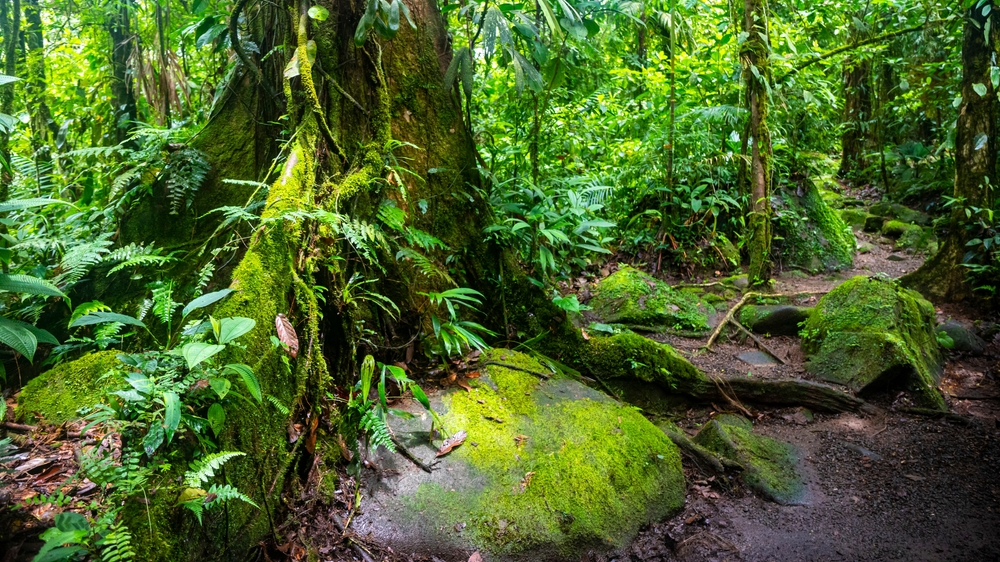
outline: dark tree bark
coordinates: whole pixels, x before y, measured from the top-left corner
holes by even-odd
[[[993,16],[998,6],[993,5],[993,9],[984,18],[982,7],[973,7],[966,14],[962,52],[963,75],[961,85],[962,103],[956,127],[955,153],[956,169],[954,196],[963,202],[953,207],[949,228],[938,253],[922,265],[918,270],[903,278],[904,284],[918,290],[927,297],[937,301],[955,302],[972,297],[972,288],[968,281],[966,268],[962,267],[970,235],[965,226],[969,220],[965,213],[965,207],[992,208],[994,185],[997,180],[997,107],[996,90],[991,81],[991,68],[997,42],[997,20]],[[986,38],[984,31],[987,20],[991,20],[991,34]]]
[[[871,144],[870,125],[872,113],[871,79],[872,79],[871,62],[861,54],[844,61],[844,101],[843,119],[844,127],[841,138],[842,146],[842,157],[838,175],[842,178],[853,180],[857,183],[863,183],[867,180],[866,171],[869,164],[865,155]]]
[[[771,139],[767,123],[771,74],[769,62],[768,28],[764,0],[744,0],[744,29],[748,35],[743,44],[740,55],[745,85],[745,102],[750,114],[747,130],[749,139],[749,164],[744,182],[750,197],[750,207],[747,219],[749,264],[748,277],[752,285],[759,285],[769,281],[772,273],[771,250],[772,235],[771,228],[771,160],[772,156]]]
[[[132,49],[133,36],[131,29],[130,12],[132,8],[132,0],[121,0],[118,12],[109,17],[106,23],[111,41],[111,58],[112,74],[111,87],[113,102],[114,131],[112,139],[115,144],[125,141],[134,126],[133,122],[137,120],[137,108],[134,87],[134,80],[128,74],[127,62]]]
[[[30,118],[31,136],[31,143],[37,161],[46,161],[50,159],[50,152],[49,140],[58,130],[46,101],[46,73],[44,55],[44,40],[40,6],[37,0],[26,0],[24,7],[25,31],[25,81],[26,104]]]

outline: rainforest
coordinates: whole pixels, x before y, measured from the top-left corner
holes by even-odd
[[[997,197],[1000,120],[1000,1],[967,0],[0,0],[0,561],[611,562],[821,560],[1000,560],[1000,202]]]

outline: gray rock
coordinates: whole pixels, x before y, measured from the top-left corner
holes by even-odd
[[[781,335],[797,335],[800,329],[799,324],[807,319],[812,310],[811,308],[788,305],[768,305],[764,306],[746,306],[740,312],[740,321],[750,330],[760,334]]]
[[[951,338],[954,343],[952,350],[966,352],[975,355],[982,355],[985,350],[985,342],[975,332],[971,325],[952,320],[948,321],[937,327],[937,331],[945,333]]]

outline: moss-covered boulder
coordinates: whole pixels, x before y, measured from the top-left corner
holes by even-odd
[[[58,424],[78,418],[77,409],[94,406],[103,401],[107,392],[120,389],[124,384],[121,378],[116,376],[102,377],[120,364],[116,357],[118,351],[103,351],[92,353],[72,362],[61,364],[31,380],[26,384],[17,398],[16,418],[28,422],[43,420],[48,423]]]
[[[786,266],[803,269],[812,273],[842,270],[852,266],[856,240],[851,229],[820,195],[815,186],[808,184],[798,192],[781,189],[773,199],[776,218],[775,229],[776,238],[775,251],[781,255],[780,261]]]
[[[860,276],[845,282],[821,299],[804,327],[803,349],[811,357],[806,368],[819,379],[844,385],[857,392],[903,382],[912,393],[914,400],[923,406],[944,409],[945,403],[936,385],[940,374],[941,355],[934,329],[935,317],[933,306],[918,293],[898,286],[895,282]]]
[[[924,252],[930,254],[936,253],[938,246],[936,237],[930,227],[923,227],[897,220],[892,220],[884,223],[880,230],[883,235],[896,240],[895,246],[899,249],[904,249],[913,252]]]
[[[606,323],[623,324],[638,329],[652,330],[705,331],[709,330],[708,313],[715,311],[711,306],[689,293],[675,290],[669,285],[647,274],[629,266],[625,266],[598,283],[593,290],[593,296],[589,302],[594,314]]]
[[[744,466],[743,480],[749,487],[762,496],[776,502],[786,504],[800,501],[804,491],[803,480],[797,468],[798,456],[791,445],[775,439],[753,433],[752,422],[736,415],[722,414],[707,423],[693,439],[695,443],[721,456]]]
[[[847,208],[840,211],[840,216],[843,221],[854,230],[863,230],[868,218],[873,216],[861,209],[853,208]]]
[[[800,324],[806,321],[811,312],[812,308],[789,305],[747,305],[740,310],[740,322],[749,329],[757,333],[775,335],[798,335],[800,328]]]
[[[473,549],[482,551],[490,559],[557,560],[578,559],[583,552],[624,546],[642,526],[673,514],[684,505],[685,485],[677,446],[633,408],[620,405],[603,394],[567,378],[544,380],[534,374],[493,364],[481,369],[482,377],[471,381],[471,390],[455,389],[431,398],[447,433],[467,432],[466,442],[443,458],[429,475],[404,458],[381,450],[376,457],[381,476],[369,476],[369,496],[354,528],[362,533],[371,532],[396,549],[465,560]],[[410,419],[390,418],[390,426],[412,454],[429,461],[435,448],[428,445],[429,415]],[[535,360],[519,353],[498,350],[484,355],[485,359],[540,373],[547,370]],[[407,409],[420,414],[420,405],[408,404]]]
[[[929,225],[931,221],[930,216],[925,213],[910,208],[898,203],[880,202],[871,206],[869,210],[872,214],[890,219],[894,219],[907,224],[914,224],[924,226]]]

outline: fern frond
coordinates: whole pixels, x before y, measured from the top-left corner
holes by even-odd
[[[163,250],[152,245],[145,245],[139,246],[134,243],[128,245],[117,249],[111,252],[102,260],[107,263],[121,262],[109,271],[108,276],[124,269],[153,265],[160,266],[177,260],[173,255],[161,255]]]
[[[182,305],[172,299],[172,293],[174,288],[173,281],[170,280],[164,283],[159,283],[152,288],[153,305],[152,309],[155,316],[164,324],[169,324],[176,309]]]
[[[94,240],[75,245],[69,248],[63,256],[59,266],[60,274],[55,277],[55,283],[65,285],[76,283],[88,273],[90,269],[101,262],[106,254],[110,253],[110,248],[113,244],[110,238],[115,234],[112,232],[106,232],[97,236]]]
[[[420,273],[429,278],[438,277],[453,285],[457,285],[447,272],[435,264],[428,258],[419,252],[410,248],[403,248],[397,252],[396,257],[397,261],[408,259],[412,261],[418,269]]]
[[[101,547],[101,562],[127,562],[135,559],[136,554],[132,546],[132,536],[129,530],[124,524],[119,522],[102,539],[97,542],[97,546]]]
[[[211,167],[205,156],[201,151],[188,147],[172,153],[168,158],[167,163],[160,175],[166,176],[167,197],[170,203],[170,214],[177,215],[183,210],[189,209],[194,199],[194,195],[202,185],[207,177]]]
[[[191,488],[200,488],[206,481],[215,476],[215,471],[222,467],[225,463],[234,458],[246,455],[242,452],[222,451],[224,452],[215,453],[191,463],[190,468],[184,475],[184,485]]]
[[[259,506],[247,496],[229,484],[219,485],[213,484],[208,491],[210,497],[213,493],[216,497],[205,505],[210,507],[216,504],[234,499],[238,499],[247,503],[259,509]]]
[[[396,450],[388,427],[384,418],[378,412],[374,407],[365,412],[359,424],[360,429],[368,436],[370,448],[374,449],[379,446],[383,446],[389,451],[394,453]]]
[[[281,413],[286,416],[290,414],[290,409],[286,406],[278,399],[272,395],[266,395],[266,399]]]

